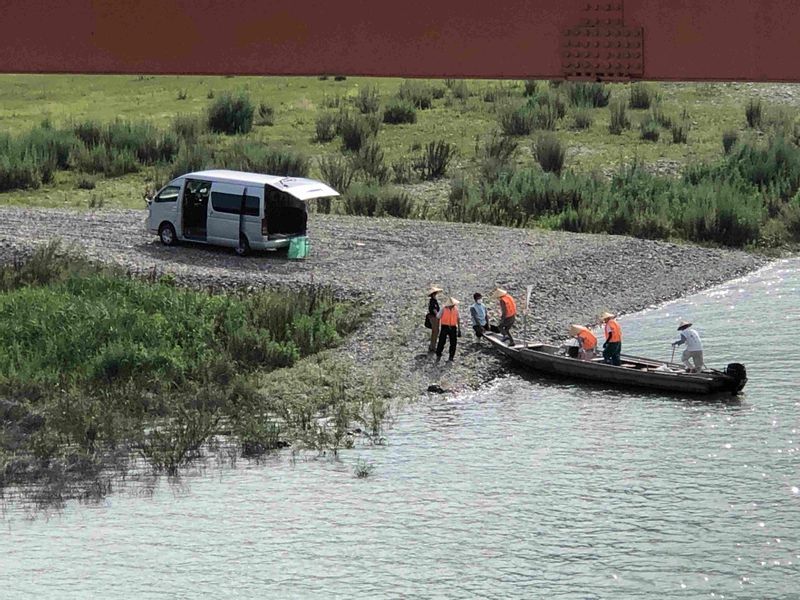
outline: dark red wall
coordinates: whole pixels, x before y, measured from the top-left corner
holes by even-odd
[[[619,0],[605,3],[573,0],[291,0],[137,0],[6,0],[0,10],[0,72],[315,74],[454,77],[557,78],[562,74],[561,46],[564,32],[598,7],[624,4],[625,26],[644,28],[644,78],[654,80],[771,80],[800,81],[800,0]]]

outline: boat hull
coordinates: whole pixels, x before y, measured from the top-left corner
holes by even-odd
[[[560,354],[558,347],[544,344],[531,344],[509,347],[495,334],[486,334],[486,338],[498,351],[526,367],[541,372],[559,376],[618,386],[633,387],[689,394],[710,394],[722,392],[736,393],[741,390],[746,382],[746,378],[734,377],[719,371],[696,373],[687,373],[678,365],[625,355],[621,356],[622,366],[609,365],[598,359],[586,361]],[[664,365],[671,369],[663,370]]]

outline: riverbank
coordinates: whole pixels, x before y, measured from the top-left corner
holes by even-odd
[[[197,288],[296,289],[320,285],[330,287],[339,298],[367,303],[373,316],[341,346],[341,352],[378,376],[396,381],[396,394],[417,395],[433,384],[449,391],[474,387],[504,371],[505,364],[472,336],[466,316],[473,291],[487,293],[499,284],[520,300],[527,285],[534,285],[528,322],[531,337],[545,341],[564,339],[569,323],[592,323],[601,310],[624,313],[642,309],[744,274],[767,262],[765,258],[743,252],[604,235],[593,235],[476,225],[312,214],[310,218],[311,256],[300,263],[269,253],[241,259],[228,250],[203,246],[163,247],[144,227],[145,211],[136,210],[73,211],[6,207],[0,209],[0,261],[6,262],[55,237],[74,245],[91,258],[134,272],[168,274],[179,284]],[[426,308],[425,288],[434,282],[462,301],[464,329],[455,363],[437,365],[428,353],[423,319]],[[635,349],[635,340],[628,339],[628,348]],[[490,302],[490,309],[497,315],[497,307]]]

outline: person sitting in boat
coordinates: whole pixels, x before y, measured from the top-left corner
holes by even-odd
[[[461,337],[460,319],[457,307],[460,302],[454,298],[450,296],[438,313],[440,325],[440,330],[437,348],[436,349],[436,363],[440,361],[444,349],[445,343],[449,340],[449,355],[448,362],[452,362],[456,353],[457,341],[457,337]]]
[[[501,309],[501,318],[499,327],[503,342],[508,342],[509,346],[513,347],[515,343],[510,331],[514,324],[517,310],[515,301],[507,291],[499,287],[492,291],[492,297],[499,301]]]
[[[622,333],[620,325],[615,321],[615,315],[605,311],[601,316],[604,326],[605,341],[603,345],[603,356],[605,363],[617,366],[621,366],[621,351]]]
[[[681,336],[680,340],[673,342],[671,346],[676,347],[685,344],[687,346],[682,355],[682,362],[685,366],[688,373],[700,373],[704,364],[702,342],[698,333],[692,327],[692,323],[681,319],[678,329]],[[691,358],[693,366],[689,363]]]
[[[569,327],[570,335],[574,336],[578,343],[578,358],[582,360],[591,360],[596,356],[597,338],[587,327],[574,324]]]
[[[470,314],[472,318],[473,329],[475,332],[476,338],[481,338],[484,332],[489,329],[488,320],[488,312],[486,306],[483,304],[482,295],[477,292],[473,294],[474,303],[470,308]]]

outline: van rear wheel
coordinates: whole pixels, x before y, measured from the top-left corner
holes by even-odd
[[[172,224],[168,223],[163,223],[159,229],[159,236],[161,243],[167,246],[171,246],[175,244],[177,240],[176,232]]]
[[[250,252],[250,248],[249,243],[245,235],[241,235],[240,237],[238,246],[235,249],[235,251],[238,256],[247,256]]]

